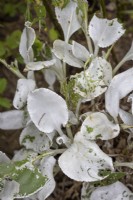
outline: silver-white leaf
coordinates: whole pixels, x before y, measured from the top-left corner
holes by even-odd
[[[104,59],[100,57],[98,57],[94,59],[88,69],[79,73],[79,74],[74,75],[75,81],[74,92],[80,95],[83,99],[82,101],[89,101],[100,95],[106,91],[109,84],[112,78],[112,69],[110,64]]]
[[[78,21],[76,12],[77,4],[75,2],[71,1],[70,0],[70,4],[69,2],[66,7],[62,9],[57,7],[55,9],[56,16],[62,28],[64,35],[65,40],[67,43],[69,39],[73,33],[77,31],[80,27],[80,25]]]
[[[27,21],[26,23],[25,21],[25,27],[22,33],[20,41],[19,50],[20,53],[23,58],[25,63],[32,62],[34,57],[33,53],[32,46],[34,42],[36,37],[35,32],[33,28],[31,28],[31,23]]]
[[[101,180],[105,178],[105,177],[99,175],[100,170],[104,170],[109,169],[113,170],[113,166],[112,159],[108,156],[100,149],[96,143],[92,141],[88,141],[81,136],[83,135],[79,132],[80,133],[77,133],[74,139],[74,143],[60,156],[58,162],[60,167],[64,174],[66,174],[68,177],[77,181],[84,181],[89,182]]]
[[[120,99],[124,98],[125,96],[133,90],[133,68],[130,68],[130,69],[115,76],[112,80],[105,95],[105,106],[110,115],[115,119],[117,118],[119,111],[119,107]]]
[[[4,183],[4,187],[2,191],[0,193],[0,199],[3,200],[13,200],[15,198],[16,194],[20,193],[19,192],[19,190],[20,184],[15,181],[14,180],[10,181],[5,180]]]
[[[82,61],[74,56],[72,52],[72,45],[69,44],[61,40],[55,40],[55,42],[53,44],[53,51],[56,56],[60,59],[64,61],[62,62],[65,62],[71,66],[79,68],[83,67],[84,65],[83,61]]]
[[[40,70],[44,68],[48,68],[53,65],[55,64],[56,60],[54,59],[46,61],[31,62],[28,62],[26,66],[26,69],[24,70],[31,70],[36,71]]]
[[[25,106],[29,92],[33,91],[35,89],[36,85],[35,81],[31,79],[19,79],[17,83],[17,87],[15,95],[13,101],[13,105],[16,109],[20,109]]]
[[[118,19],[113,19],[111,20],[99,18],[95,15],[94,15],[90,22],[89,27],[89,34],[93,41],[95,45],[103,48],[107,47],[111,45],[115,42],[123,35],[125,31],[122,26],[117,20]]]
[[[133,200],[133,197],[131,197],[131,191],[122,183],[118,181],[117,182],[107,186],[98,187],[97,189],[93,191],[90,197],[90,200]]]
[[[89,59],[90,55],[89,51],[82,45],[74,41],[72,43],[72,52],[75,57],[85,62]]]
[[[20,140],[20,144],[25,146],[27,148],[25,149],[30,149],[36,152],[41,153],[41,152],[49,149],[51,145],[51,142],[48,137],[45,133],[39,131],[32,122],[25,128],[24,128],[22,132],[21,133],[19,140]]]
[[[56,162],[55,158],[51,156],[43,159],[42,158],[41,165],[40,169],[41,171],[43,176],[47,176],[48,179],[44,186],[37,194],[37,196],[38,200],[45,200],[54,190],[56,185],[53,174],[53,169]]]
[[[6,155],[6,154],[0,151],[0,163],[9,163],[10,161],[10,160]]]
[[[120,128],[118,124],[115,124],[108,120],[107,116],[105,114],[98,112],[94,112],[96,113],[91,113],[84,121],[81,126],[81,130],[80,131],[86,139],[90,140],[94,140],[98,139],[107,140],[114,138],[119,135],[120,129]]]
[[[49,86],[49,87],[52,91],[54,88],[54,84],[56,80],[56,75],[54,71],[50,69],[45,69],[44,72],[44,77]]]
[[[24,111],[16,110],[11,110],[13,111],[8,111],[0,113],[0,129],[6,130],[10,130],[12,129],[14,130],[24,128],[26,124],[26,120],[25,118]]]
[[[57,131],[60,129],[61,125],[65,126],[68,120],[68,109],[65,100],[60,96],[54,92],[48,89],[42,88],[38,89],[37,89],[30,93],[28,97],[28,106],[27,104],[28,109],[31,119],[39,130],[43,132],[50,133],[57,129]]]

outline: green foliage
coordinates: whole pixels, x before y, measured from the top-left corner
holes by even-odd
[[[53,28],[52,27],[49,31],[49,37],[51,41],[53,41],[57,39],[58,39],[59,36],[57,31]]]
[[[55,7],[58,7],[62,9],[71,1],[69,0],[53,0],[53,2],[52,2]]]
[[[36,167],[31,163],[27,160],[24,160],[16,162],[7,164],[3,163],[0,163],[0,175],[1,185],[3,180],[7,180],[8,179],[13,180],[19,183],[20,185],[20,189],[19,193],[20,197],[22,196],[26,196],[33,193],[43,186],[44,186],[45,182],[46,184],[47,178],[43,176],[42,175]]]
[[[8,109],[11,108],[11,101],[9,99],[2,97],[2,96],[6,89],[7,85],[7,80],[4,78],[0,78],[0,96],[1,94],[0,99],[0,106]]]

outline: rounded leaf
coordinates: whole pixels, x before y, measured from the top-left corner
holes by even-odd
[[[115,124],[108,120],[107,116],[105,114],[98,112],[94,112],[96,113],[90,113],[86,119],[84,121],[81,127],[81,132],[86,139],[93,140],[100,139],[104,140],[108,140],[114,138],[119,135],[120,129],[120,128],[118,124]]]
[[[101,180],[105,178],[104,176],[99,176],[100,170],[104,170],[109,169],[113,170],[113,166],[112,159],[108,156],[100,149],[96,143],[92,141],[88,141],[83,138],[80,132],[75,136],[74,141],[74,143],[60,156],[58,161],[59,165],[63,172],[65,174],[72,179],[76,180],[77,181],[84,181],[89,182]]]
[[[43,132],[50,133],[54,131],[55,130],[59,130],[61,126],[61,125],[65,126],[68,120],[68,109],[65,100],[60,96],[54,92],[48,89],[42,88],[38,89],[37,89],[30,93],[28,97],[28,109],[31,119],[39,130]]]

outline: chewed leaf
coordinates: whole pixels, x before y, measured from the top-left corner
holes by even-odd
[[[22,33],[19,47],[19,51],[24,60],[25,63],[32,62],[33,60],[34,55],[33,54],[32,46],[34,42],[36,37],[34,29],[30,27],[31,25],[31,23],[27,21],[25,24],[25,27]]]
[[[24,114],[24,111],[14,110],[10,111],[8,111],[1,113],[0,114],[0,129],[7,130],[9,130],[14,129],[12,130],[20,129],[24,127],[25,127],[26,121]]]
[[[117,118],[119,111],[119,105],[120,99],[124,98],[125,96],[133,90],[133,68],[132,68],[128,70],[115,76],[112,80],[106,93],[105,98],[105,105],[107,110],[111,116],[115,119]]]
[[[76,180],[77,181],[83,181],[90,182],[104,179],[105,177],[99,175],[101,169],[102,170],[109,169],[113,170],[113,166],[112,159],[105,154],[98,146],[95,142],[91,141],[86,141],[82,136],[80,132],[75,136],[74,141],[74,143],[60,156],[58,161],[60,167],[65,174],[72,179]]]
[[[73,55],[72,50],[72,45],[69,44],[65,42],[60,40],[56,40],[53,45],[53,51],[54,53],[57,57],[65,62],[71,66],[73,66],[79,68],[83,67],[84,63]]]
[[[54,92],[48,89],[42,88],[38,89],[37,89],[30,93],[28,99],[28,109],[31,119],[39,130],[43,132],[50,133],[56,130],[60,129],[61,125],[65,126],[68,120],[68,111],[66,103],[64,99],[60,96]]]
[[[118,136],[119,132],[120,132],[120,128],[118,124],[115,124],[108,120],[108,119],[105,114],[98,112],[94,112],[96,113],[91,113],[84,121],[81,127],[81,132],[86,139],[93,140],[100,139],[104,140],[108,140],[113,138],[117,136]]]
[[[110,64],[104,59],[100,57],[98,57],[93,60],[90,66],[87,70],[80,72],[80,73],[73,76],[75,80],[74,92],[78,94],[82,97],[83,97],[83,101],[89,101],[100,95],[106,91],[110,81],[111,81],[112,77],[112,69]]]
[[[27,148],[25,149],[30,149],[35,151],[36,152],[40,153],[41,152],[49,149],[51,144],[50,140],[49,139],[46,134],[41,132],[37,129],[33,123],[31,123],[24,129],[23,130],[20,136],[20,144],[25,146]]]
[[[41,162],[41,171],[43,175],[43,176],[47,176],[47,180],[48,179],[46,183],[42,189],[36,194],[38,195],[36,195],[39,200],[43,200],[47,198],[53,191],[55,188],[56,183],[55,182],[53,174],[53,169],[56,161],[54,157],[51,156],[51,157],[44,158]]]
[[[88,58],[89,60],[90,55],[89,51],[82,45],[74,41],[72,43],[72,51],[74,56],[79,59],[85,62],[87,61]]]
[[[70,4],[69,2],[66,7],[62,9],[57,7],[55,9],[56,16],[62,28],[64,34],[65,40],[66,41],[68,42],[69,39],[73,33],[77,31],[80,27],[80,25],[78,21],[76,12],[77,4],[75,2],[71,1],[70,0]]]
[[[19,192],[19,190],[20,184],[13,180],[11,181],[7,181],[5,180],[4,182],[3,189],[0,193],[0,199],[3,200],[13,200],[15,198],[16,194],[20,193]]]
[[[30,79],[19,79],[17,83],[17,87],[15,95],[13,101],[13,106],[17,109],[21,109],[26,103],[28,95],[29,92],[34,90],[36,86],[36,84],[34,80]]]
[[[98,18],[96,15],[94,15],[90,22],[89,27],[89,34],[93,41],[96,46],[103,47],[107,47],[111,45],[115,42],[123,35],[125,31],[122,26],[117,20],[118,19],[113,19],[111,20]]]
[[[132,200],[133,198],[132,196],[131,198],[131,191],[122,183],[118,181],[117,182],[107,186],[100,187],[93,191],[90,197],[90,200],[108,200],[106,199],[111,200]]]
[[[47,68],[55,64],[56,60],[55,62],[55,59],[51,59],[53,60],[45,61],[31,62],[27,63],[25,71],[26,70],[31,70],[36,71],[40,70],[44,68]]]

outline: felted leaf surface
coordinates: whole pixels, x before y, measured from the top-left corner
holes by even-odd
[[[110,115],[111,115],[115,120],[118,115],[119,111],[119,107],[120,99],[124,98],[125,96],[133,90],[133,68],[130,68],[130,69],[115,76],[112,80],[105,95],[105,106]]]
[[[9,163],[10,161],[10,160],[6,155],[6,154],[0,151],[0,163]]]
[[[21,109],[26,103],[28,95],[29,92],[34,90],[36,86],[35,81],[31,79],[19,79],[17,83],[17,87],[15,95],[13,101],[13,106],[17,109]]]
[[[13,200],[15,197],[18,192],[19,194],[19,186],[20,186],[18,182],[17,184],[17,182],[13,180],[14,181],[6,181],[5,179],[4,183],[4,187],[2,191],[0,193],[0,199],[3,200]]]
[[[95,142],[91,141],[88,141],[83,138],[80,132],[75,136],[74,141],[74,143],[60,156],[58,161],[59,165],[63,172],[65,174],[72,179],[76,180],[77,181],[83,181],[90,182],[104,179],[105,177],[99,175],[100,170],[110,169],[113,170],[113,166],[112,159],[105,154],[98,146]]]
[[[93,191],[90,197],[90,200],[108,200],[106,199],[111,200],[132,200],[133,198],[133,197],[130,197],[131,193],[131,191],[122,183],[118,181],[117,182],[107,186],[100,187]]]
[[[89,51],[82,45],[74,41],[72,43],[72,52],[75,57],[85,62],[87,61],[88,58],[89,60],[90,55]]]
[[[100,139],[104,140],[108,140],[114,138],[119,135],[120,129],[120,128],[118,124],[115,124],[108,120],[108,119],[105,114],[98,112],[94,112],[96,113],[91,113],[84,121],[82,124],[81,128],[81,132],[86,139],[93,140]]]
[[[73,55],[72,50],[72,45],[69,44],[65,42],[60,40],[56,40],[53,44],[53,51],[54,53],[57,57],[65,62],[71,66],[73,66],[79,68],[83,67],[84,63]]]
[[[57,16],[58,21],[60,24],[62,28],[64,35],[65,40],[67,43],[69,39],[73,33],[77,31],[80,27],[80,25],[78,21],[76,12],[77,4],[75,2],[71,1],[70,0],[70,4],[69,2],[66,7],[62,9],[58,7],[55,8],[56,18]]]
[[[129,50],[122,60],[125,62],[131,60],[133,60],[133,41]]]
[[[30,123],[22,132],[19,139],[20,140],[20,144],[25,146],[27,148],[25,149],[30,149],[35,151],[36,152],[41,153],[41,152],[49,149],[51,145],[51,142],[45,133],[40,132],[33,123]]]
[[[83,99],[83,101],[89,101],[100,95],[106,91],[108,85],[112,78],[112,69],[109,63],[104,59],[99,57],[99,58],[94,59],[88,69],[79,73],[79,74],[74,75],[73,77],[75,80],[74,92],[80,95]]]
[[[40,70],[44,68],[47,68],[55,64],[55,59],[51,59],[53,60],[45,61],[32,62],[28,62],[26,66],[26,70],[31,70],[36,71]]]
[[[95,45],[103,48],[107,47],[111,45],[115,42],[123,35],[125,31],[122,26],[117,20],[118,19],[113,19],[111,20],[98,18],[96,15],[94,15],[90,22],[89,27],[89,34],[93,41]]]
[[[30,27],[31,23],[27,21],[25,24],[25,27],[22,33],[20,41],[19,50],[20,53],[23,58],[25,63],[32,62],[33,60],[34,55],[33,54],[32,46],[34,42],[36,37],[34,29]]]
[[[66,103],[64,99],[60,96],[54,92],[48,89],[42,88],[38,89],[37,89],[30,93],[28,99],[28,109],[31,119],[39,130],[43,132],[49,133],[54,131],[55,130],[59,130],[61,126],[61,125],[65,126],[68,120],[68,111]]]
[[[14,130],[23,128],[24,126],[25,128],[26,120],[24,115],[24,111],[16,110],[11,110],[13,111],[8,111],[0,113],[0,129],[7,130],[9,130],[14,129]]]
[[[51,157],[44,158],[41,162],[41,167],[40,169],[43,175],[43,176],[47,176],[47,180],[48,179],[46,183],[42,189],[38,192],[36,196],[37,196],[39,200],[44,200],[52,193],[55,188],[56,183],[55,182],[53,174],[53,169],[56,161],[54,157],[50,156]]]
[[[48,84],[50,89],[53,89],[53,86],[56,80],[56,75],[54,71],[50,69],[45,69],[44,71],[44,75],[45,79]]]

